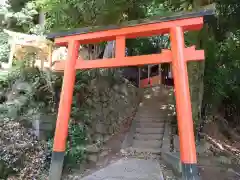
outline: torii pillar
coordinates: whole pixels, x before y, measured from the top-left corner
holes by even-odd
[[[173,27],[170,31],[171,49],[173,57],[172,62],[172,66],[174,82],[176,102],[176,107],[178,123],[178,129],[180,141],[180,147],[182,167],[182,176],[183,180],[194,180],[198,179],[196,150],[194,134],[192,114],[191,101],[190,96],[188,76],[187,68],[187,64],[184,59],[184,33],[181,27]]]

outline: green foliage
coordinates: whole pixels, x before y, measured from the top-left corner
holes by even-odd
[[[87,141],[86,136],[86,131],[82,125],[75,122],[71,121],[69,127],[68,132],[67,147],[65,157],[65,163],[64,163],[66,168],[71,168],[75,167],[80,164],[85,160],[86,160],[85,146]],[[50,138],[47,143],[49,152],[52,152],[53,146],[53,140],[54,139]]]
[[[143,38],[131,39],[127,41],[127,45],[129,54],[131,56],[135,55],[139,55],[159,53],[162,50],[160,49],[167,48],[165,49],[169,48],[169,40],[168,36],[152,36],[154,37],[147,38]]]
[[[217,35],[221,37],[217,39],[223,40],[221,39],[225,37],[228,33],[229,32],[234,32],[240,29],[240,19],[239,21],[240,12],[239,1],[235,0],[218,0],[217,3],[217,13],[219,21],[215,30]]]
[[[86,160],[85,157],[86,159],[85,148],[84,150],[87,141],[86,136],[86,131],[83,126],[77,123],[73,124],[72,122],[69,127],[69,132],[67,144],[66,157],[66,164],[68,167],[75,166],[81,164],[82,161]]]
[[[213,104],[218,107],[224,99],[231,97],[232,98],[234,97],[233,102],[237,103],[239,101],[240,97],[237,92],[240,90],[239,86],[240,82],[240,74],[239,70],[240,64],[239,58],[240,58],[239,52],[240,48],[239,43],[239,37],[240,39],[239,32],[235,34],[231,34],[231,36],[222,42],[218,43],[214,39],[210,39],[206,45],[207,49],[207,57],[208,61],[206,61],[205,84],[206,97],[205,100]]]
[[[36,68],[32,68],[21,66],[13,69],[7,74],[1,76],[5,76],[0,83],[0,87],[2,87],[1,91],[5,92],[8,102],[9,103],[4,104],[0,104],[1,109],[0,114],[4,113],[8,113],[7,116],[11,119],[16,119],[16,116],[22,116],[26,120],[30,121],[35,112],[49,113],[51,114],[56,112],[55,105],[56,104],[54,96],[55,96],[54,86],[57,82],[58,76],[53,74],[49,74],[49,72],[41,72]],[[33,113],[31,116],[29,113],[29,109]]]
[[[82,163],[82,161],[86,160],[85,146],[87,142],[87,134],[85,126],[88,122],[90,118],[90,113],[91,107],[81,101],[79,97],[79,92],[82,93],[86,92],[90,82],[95,76],[93,76],[91,71],[78,71],[76,75],[76,81],[74,89],[74,93],[71,114],[71,119],[69,127],[69,130],[67,142],[67,148],[65,158],[65,167],[68,168],[76,167],[78,165]],[[50,139],[48,145],[49,143],[49,148],[51,152],[53,141],[54,140]]]
[[[43,31],[40,27],[35,25],[34,22],[34,17],[38,14],[36,5],[32,2],[28,2],[29,0],[16,1],[12,0],[7,4],[0,6],[0,15],[1,19],[0,38],[0,61],[5,62],[7,62],[10,49],[8,42],[8,35],[1,31],[5,28],[8,29],[12,29],[17,31],[30,32],[34,33],[39,34]]]
[[[146,9],[146,4],[151,3],[147,0],[130,1],[122,0],[115,1],[113,0],[89,0],[91,1],[82,0],[78,1],[74,0],[67,1],[63,0],[36,0],[38,7],[42,8],[45,12],[49,12],[46,19],[46,29],[58,30],[64,29],[68,29],[86,26],[92,26],[110,24],[116,24],[124,20],[137,19],[145,16]]]
[[[3,32],[0,32],[0,62],[6,62],[8,61],[8,57],[10,50],[10,48],[8,44],[8,35]]]
[[[2,27],[8,28],[20,31],[28,32],[32,29],[31,28],[35,26],[34,21],[34,16],[36,16],[38,14],[36,5],[32,2],[29,2],[25,4],[25,6],[18,11],[14,11],[11,6],[7,5],[1,6],[0,9],[0,15],[4,17],[3,19],[4,19],[2,23]]]
[[[8,6],[9,4],[10,6],[14,12],[17,12],[21,10],[27,2],[31,1],[29,0],[8,0],[7,2]]]

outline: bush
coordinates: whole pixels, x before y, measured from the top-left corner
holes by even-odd
[[[8,43],[8,35],[6,33],[2,32],[0,32],[0,61],[3,62],[7,62],[8,60],[9,53],[10,51],[10,47]]]

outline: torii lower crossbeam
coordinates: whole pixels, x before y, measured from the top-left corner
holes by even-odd
[[[69,35],[58,35],[54,36],[56,45],[68,45],[68,57],[66,61],[61,61],[55,62],[54,67],[55,70],[64,70],[64,77],[62,90],[55,133],[51,167],[49,179],[52,180],[60,180],[66,146],[66,141],[68,133],[68,126],[70,115],[75,77],[76,69],[109,68],[127,66],[135,66],[149,64],[172,63],[175,90],[177,114],[181,156],[183,175],[183,180],[193,180],[197,179],[197,167],[196,148],[195,146],[191,105],[189,89],[187,69],[186,65],[188,61],[204,60],[204,50],[196,50],[194,46],[189,48],[185,48],[184,39],[184,31],[199,30],[203,27],[203,16],[201,12],[199,16],[180,18],[170,19],[170,21],[148,23],[131,26],[95,31],[74,33]],[[163,34],[164,33],[170,33],[171,50],[162,50],[162,52],[158,54],[146,55],[142,56],[126,57],[125,52],[126,47],[125,42],[127,38],[134,38],[138,37]],[[115,58],[110,59],[84,60],[78,57],[78,49],[81,44],[101,42],[110,40],[116,40],[116,47]]]

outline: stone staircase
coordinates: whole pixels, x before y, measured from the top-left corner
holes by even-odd
[[[132,126],[127,138],[126,138],[122,149],[125,149],[127,152],[132,151],[136,153],[149,153],[159,155],[161,151],[166,122],[168,121],[170,112],[168,108],[168,104],[169,100],[168,95],[169,90],[164,87],[159,86],[148,88],[144,90],[144,96],[142,101],[139,106],[138,111],[134,120],[132,123]]]

